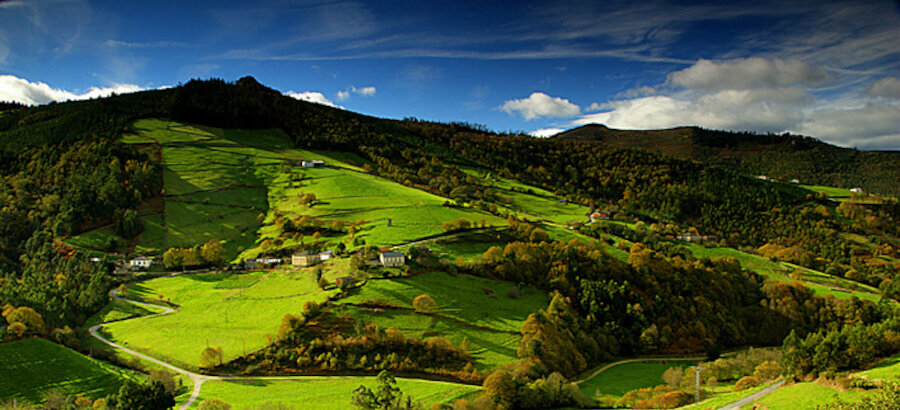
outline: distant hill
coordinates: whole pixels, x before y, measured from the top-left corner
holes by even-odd
[[[725,166],[753,175],[764,175],[783,181],[798,180],[804,184],[833,186],[847,188],[860,187],[869,192],[900,196],[900,151],[863,151],[835,146],[810,137],[788,134],[764,134],[708,130],[697,127],[682,127],[658,130],[625,130],[613,129],[601,124],[590,124],[555,135],[552,139],[596,142],[612,148],[628,148],[656,152],[682,159],[691,159],[710,164]]]

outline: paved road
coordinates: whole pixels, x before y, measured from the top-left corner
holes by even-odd
[[[773,392],[779,388],[786,382],[782,380],[758,392],[748,396],[740,400],[731,403],[719,408],[718,410],[735,410],[739,409],[743,406],[747,405],[760,399]]]
[[[95,338],[112,347],[174,371],[189,378],[193,384],[193,389],[187,401],[180,406],[177,410],[184,410],[190,407],[199,396],[202,386],[206,381],[217,380],[257,381],[262,380],[301,380],[330,379],[346,377],[358,378],[365,377],[375,378],[375,376],[314,376],[310,375],[290,376],[219,376],[199,374],[179,367],[133,350],[111,341],[99,334],[99,330],[110,321],[89,328],[90,334]],[[170,314],[175,310],[169,307],[127,299],[118,296],[118,289],[114,289],[110,293],[111,298],[149,308],[162,308],[162,312],[140,317],[145,318]],[[426,379],[414,379],[423,382],[450,385],[460,385],[454,382]]]

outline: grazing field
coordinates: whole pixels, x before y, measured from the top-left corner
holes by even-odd
[[[768,387],[771,384],[767,384],[749,388],[738,392],[733,391],[734,383],[728,384],[721,384],[713,391],[706,390],[709,394],[706,399],[702,398],[701,402],[678,408],[680,409],[692,409],[715,410],[753,394]]]
[[[444,273],[430,273],[414,277],[388,280],[371,280],[364,286],[338,302],[346,305],[339,312],[384,327],[394,327],[410,337],[445,336],[457,346],[466,338],[471,346],[469,352],[475,357],[479,368],[488,368],[516,360],[516,351],[521,338],[519,330],[530,313],[546,308],[549,300],[545,292],[525,287],[515,298],[510,297],[510,292],[515,292],[515,285],[508,282],[496,281],[465,275],[452,276]],[[414,312],[412,305],[413,298],[426,293],[438,304],[438,310],[433,316]],[[401,308],[397,309],[386,308],[379,311],[349,305],[375,301]]]
[[[841,392],[833,388],[821,385],[814,382],[804,382],[790,385],[786,385],[757,401],[753,402],[751,406],[759,405],[771,410],[814,410],[826,404],[835,402],[838,397],[845,402],[853,402],[858,401],[872,393],[854,391],[850,390]]]
[[[835,198],[848,198],[852,195],[849,189],[832,187],[826,186],[808,185],[804,185],[800,184],[801,187],[814,192],[824,192],[827,196]]]
[[[648,359],[644,361],[619,364],[612,367],[581,383],[579,387],[582,392],[592,397],[597,393],[601,395],[609,395],[618,399],[629,391],[641,388],[657,386],[663,384],[662,375],[668,369],[674,367],[686,367],[697,364],[697,360],[661,359]]]
[[[173,314],[117,322],[105,326],[103,331],[111,339],[156,357],[194,369],[198,367],[201,351],[208,346],[223,346],[225,361],[230,360],[245,353],[256,351],[268,344],[267,336],[276,334],[284,313],[299,313],[306,301],[323,302],[334,290],[320,291],[310,270],[300,271],[285,267],[271,271],[240,274],[206,274],[159,278],[129,286],[126,297],[154,300],[164,299],[179,306]]]
[[[311,407],[314,402],[316,409],[327,410],[341,410],[349,408],[353,390],[362,384],[374,390],[377,386],[375,377],[352,377],[337,376],[333,377],[311,377],[298,380],[215,381],[211,381],[204,384],[199,397],[191,408],[197,408],[204,399],[217,398],[231,404],[235,409],[256,408],[267,403],[287,407],[271,407],[280,409],[289,408],[298,410]],[[412,396],[417,403],[422,404],[424,408],[430,408],[432,403],[449,403],[461,398],[468,398],[481,390],[481,387],[445,382],[397,378],[397,385],[403,392]]]
[[[111,299],[110,303],[98,312],[86,320],[83,327],[88,328],[98,324],[123,320],[132,318],[161,312],[163,309],[149,308],[122,301],[115,299]]]
[[[867,378],[871,380],[885,379],[890,380],[896,380],[899,375],[900,377],[900,355],[896,355],[884,359],[879,363],[867,370],[856,373],[855,375],[858,376]]]
[[[524,184],[517,181],[487,174],[481,170],[463,168],[462,170],[471,175],[481,178],[481,183],[496,190],[500,195],[508,199],[510,203],[502,204],[501,209],[506,208],[512,213],[533,220],[539,220],[559,224],[567,224],[574,221],[581,222],[586,222],[590,211],[588,207],[573,203],[559,202],[562,198],[549,191],[536,187]]]
[[[31,338],[17,341],[0,343],[0,402],[13,398],[34,403],[42,402],[46,393],[52,389],[59,389],[66,393],[96,398],[115,392],[122,383],[133,376],[124,370],[88,357],[64,347],[40,338]]]

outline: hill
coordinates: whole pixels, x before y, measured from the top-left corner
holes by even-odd
[[[554,135],[552,139],[587,141],[599,143],[609,147],[638,149],[656,152],[682,159],[691,159],[722,166],[734,167],[744,173],[752,175],[763,175],[783,181],[798,180],[804,184],[849,188],[860,187],[869,192],[885,195],[900,195],[900,186],[896,182],[900,177],[900,153],[893,151],[860,151],[855,149],[838,147],[809,137],[787,134],[776,135],[708,130],[696,127],[683,127],[659,130],[622,130],[609,128],[602,124],[589,124]]]

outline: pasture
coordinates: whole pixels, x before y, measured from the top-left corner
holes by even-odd
[[[760,405],[772,410],[812,410],[820,408],[825,405],[836,401],[838,397],[845,402],[855,402],[872,393],[849,390],[841,392],[833,388],[813,382],[803,382],[784,386],[768,395],[752,403],[752,405]]]
[[[268,337],[276,334],[284,313],[299,313],[306,301],[323,302],[335,290],[320,290],[311,271],[283,267],[275,270],[238,274],[215,273],[158,278],[129,286],[125,296],[151,301],[163,299],[179,306],[173,314],[117,322],[104,326],[103,331],[108,337],[129,347],[191,369],[197,369],[201,351],[208,346],[223,347],[225,361],[268,346]]]
[[[409,278],[385,280],[371,280],[364,286],[337,302],[345,305],[338,312],[384,328],[393,326],[409,337],[445,336],[457,346],[465,339],[471,344],[469,352],[476,360],[479,368],[488,368],[516,360],[516,352],[521,338],[519,330],[529,314],[546,307],[550,300],[544,292],[526,287],[514,298],[510,297],[514,284],[508,282],[496,281],[465,275],[451,275],[443,273],[430,273]],[[412,305],[413,298],[425,293],[433,298],[438,306],[437,313],[429,315],[414,312]],[[389,306],[381,311],[353,306],[365,302],[379,302]]]
[[[580,384],[579,389],[585,394],[594,397],[595,393],[612,396],[618,399],[629,391],[641,388],[657,386],[663,384],[662,375],[668,369],[674,367],[686,367],[697,364],[697,360],[665,359],[647,359],[636,362],[624,363],[613,366]],[[688,370],[687,374],[691,374]]]
[[[353,376],[312,377],[292,380],[276,379],[245,381],[211,381],[204,384],[199,397],[191,408],[199,408],[199,403],[208,398],[217,398],[231,404],[235,409],[256,408],[267,403],[285,406],[280,408],[300,409],[309,408],[313,402],[316,409],[329,410],[341,410],[349,408],[353,390],[362,384],[374,390],[377,386],[375,377]],[[432,403],[450,403],[461,398],[469,398],[481,390],[478,386],[423,380],[397,378],[397,385],[403,392],[412,396],[414,400],[425,408],[430,408]]]
[[[854,374],[855,376],[864,377],[873,380],[883,379],[894,380],[900,375],[900,355],[894,355],[883,360],[871,368]]]
[[[29,338],[11,342],[0,343],[0,402],[13,398],[34,403],[42,402],[46,393],[52,389],[59,389],[68,394],[81,395],[92,398],[99,398],[115,392],[124,380],[135,377],[128,372],[103,362],[88,357],[62,346],[41,338]]]

